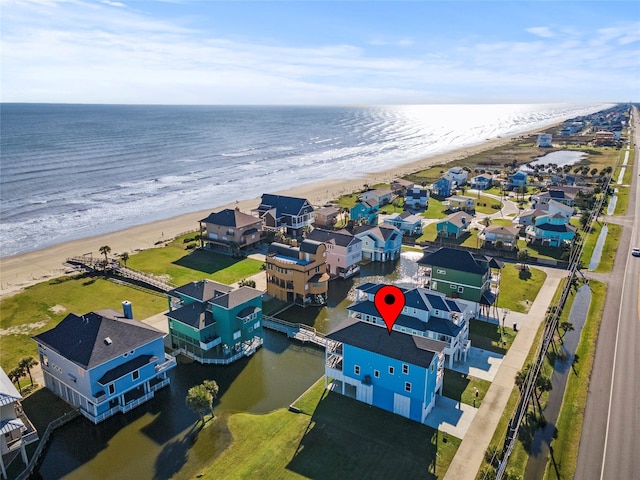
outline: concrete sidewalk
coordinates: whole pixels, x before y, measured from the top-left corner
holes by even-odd
[[[503,359],[502,363],[473,420],[456,454],[445,475],[444,480],[474,480],[481,465],[487,448],[505,408],[514,385],[515,374],[522,368],[533,343],[539,326],[544,320],[547,309],[553,298],[561,279],[567,276],[567,271],[549,268],[542,268],[547,274],[547,278],[543,286],[540,290],[527,316],[527,321],[519,324],[519,331],[511,347]]]

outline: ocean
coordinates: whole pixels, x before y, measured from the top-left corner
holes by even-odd
[[[353,178],[399,166],[422,158],[482,142],[489,138],[512,135],[609,108],[614,104],[446,105],[333,107],[69,105],[63,104],[0,104],[0,257],[10,256],[77,239],[105,233],[182,214],[207,209],[318,180]]]

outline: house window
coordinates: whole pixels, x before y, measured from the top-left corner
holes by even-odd
[[[436,283],[438,282],[432,282],[432,288],[433,290],[437,289],[438,284]]]
[[[456,290],[457,288],[458,287],[454,284],[450,284],[450,288],[453,290]]]
[[[446,273],[446,271],[444,270],[438,269],[437,272],[438,274],[445,275]]]
[[[48,357],[44,355],[42,357],[42,362],[41,362],[43,365],[48,367],[49,365]]]
[[[389,369],[388,370],[390,375],[394,375],[394,368],[393,366],[389,366]]]
[[[375,378],[379,378],[380,377],[380,373],[379,370],[374,370],[374,376]]]
[[[241,331],[236,331],[233,335],[233,339],[236,340],[240,338],[241,336]]]
[[[435,366],[435,365],[433,362],[430,367],[431,372],[434,372]]]
[[[411,388],[412,386],[410,382],[405,382],[405,391],[407,392],[411,392]]]
[[[403,374],[408,374],[409,372],[409,366],[407,364],[403,364],[402,366],[402,370]]]
[[[458,292],[461,293],[464,291],[464,288],[460,286],[459,288],[458,286]]]
[[[360,367],[358,365],[354,365],[354,372],[357,376],[358,375],[360,374]]]
[[[109,384],[108,389],[110,395],[113,395],[115,392],[115,385],[113,384]]]
[[[140,375],[138,370],[137,370],[133,372],[132,373],[132,380],[135,381],[139,379]]]
[[[260,321],[258,321],[254,323],[254,329],[256,329],[260,328]]]

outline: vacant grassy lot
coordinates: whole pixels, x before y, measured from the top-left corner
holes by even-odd
[[[531,305],[537,296],[547,277],[546,273],[541,270],[534,268],[530,268],[526,271],[521,271],[513,264],[507,263],[501,271],[500,286],[500,291],[498,297],[498,307],[521,313],[527,313]]]
[[[132,302],[134,317],[140,320],[168,309],[166,298],[105,280],[100,277],[89,277],[81,275],[73,277],[61,277],[26,288],[23,292],[0,300],[0,309],[2,313],[0,320],[0,341],[3,345],[0,349],[0,365],[7,371],[13,369],[18,361],[25,356],[36,356],[36,346],[30,337],[54,327],[69,313],[85,314],[91,311],[111,308],[121,312],[124,299]]]
[[[491,384],[491,382],[458,372],[453,370],[445,369],[443,384],[443,395],[469,405],[479,408],[485,395]],[[478,392],[478,397],[475,396],[475,388]]]
[[[176,286],[180,286],[193,281],[198,281],[206,278],[227,284],[231,284],[259,272],[262,262],[248,258],[239,259],[205,250],[185,249],[186,242],[181,237],[162,247],[145,250],[130,256],[127,266],[137,270],[155,275],[163,278],[171,284]]]
[[[428,206],[427,210],[421,213],[423,217],[431,219],[440,219],[446,217],[448,213],[445,213],[446,207],[442,204],[442,200],[433,197],[429,197]]]
[[[267,415],[235,414],[228,419],[228,426],[233,438],[232,444],[210,465],[199,473],[206,479],[231,478],[238,479],[251,478],[272,479],[303,478],[342,479],[396,478],[399,471],[407,478],[442,478],[461,440],[442,434],[430,428],[342,396],[324,391],[324,377],[295,404],[303,413],[297,414],[281,409]]]
[[[515,339],[516,333],[513,329],[505,325],[504,329],[499,325],[486,322],[479,320],[471,320],[469,328],[469,339],[472,343],[472,346],[497,353],[504,355],[508,350]],[[507,315],[507,323],[509,319]]]

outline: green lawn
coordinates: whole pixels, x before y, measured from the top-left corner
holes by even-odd
[[[430,241],[431,242],[435,241],[437,238],[436,223],[431,223],[424,228],[421,236],[416,239],[416,242]]]
[[[612,270],[616,252],[619,245],[620,238],[622,231],[622,227],[618,225],[609,223],[607,237],[603,247],[600,261],[595,271],[603,273],[609,272]],[[592,256],[595,248],[596,243],[602,229],[602,224],[595,222],[592,224],[591,231],[587,234],[581,232],[582,235],[585,235],[583,252],[581,257],[584,267],[588,268]]]
[[[74,276],[76,277],[62,277],[34,285],[15,295],[0,300],[0,328],[2,332],[0,355],[0,365],[7,371],[11,370],[20,359],[26,356],[36,356],[36,345],[29,337],[55,327],[68,313],[84,314],[92,311],[110,308],[121,311],[124,299],[132,302],[134,318],[143,319],[168,309],[166,298],[105,280],[99,277]]]
[[[268,479],[307,478],[339,479],[350,478],[382,479],[395,478],[400,471],[405,478],[442,478],[459,445],[459,440],[420,424],[342,396],[324,391],[324,377],[295,404],[305,413],[296,414],[281,408],[267,415],[235,414],[228,419],[228,427],[233,439],[231,445],[207,467],[198,472],[205,479],[231,478],[235,479],[254,478]]]
[[[445,369],[443,384],[443,395],[469,405],[479,408],[485,395],[491,384],[491,382],[458,372],[453,370]],[[478,392],[478,397],[475,396],[475,388]]]
[[[421,213],[423,217],[431,219],[440,219],[446,217],[448,213],[445,213],[446,208],[442,203],[442,201],[437,199],[433,197],[429,197],[428,206],[427,210]]]
[[[516,333],[513,329],[507,326],[509,319],[507,315],[504,332],[502,326],[479,320],[471,320],[469,328],[469,340],[471,340],[472,346],[504,355],[508,350],[515,339]]]
[[[260,272],[261,261],[248,258],[239,259],[205,250],[193,249],[189,250],[185,249],[185,242],[180,238],[162,247],[149,249],[131,255],[127,263],[128,267],[164,278],[173,285],[180,286],[193,281],[198,281],[206,278],[227,284],[231,284]]]
[[[513,226],[513,221],[509,218],[501,218],[497,219],[491,219],[491,225],[500,226],[510,227]]]
[[[476,200],[476,206],[475,211],[478,213],[488,214],[492,214],[498,212],[502,207],[502,203],[498,200],[481,194],[479,197],[477,195],[473,196]]]
[[[530,257],[537,257],[543,259],[556,260],[560,260],[564,249],[557,247],[551,247],[536,245],[529,245],[525,239],[519,239],[517,245],[519,250],[524,250],[528,251]]]
[[[500,289],[498,297],[498,307],[521,313],[527,313],[531,305],[537,296],[539,291],[546,280],[547,275],[541,270],[535,268],[531,268],[527,271],[518,270],[514,264],[507,263],[501,271],[500,284]]]
[[[614,215],[619,216],[626,215],[628,208],[629,196],[630,192],[630,188],[626,186],[617,186],[617,199],[616,206],[614,210]]]

